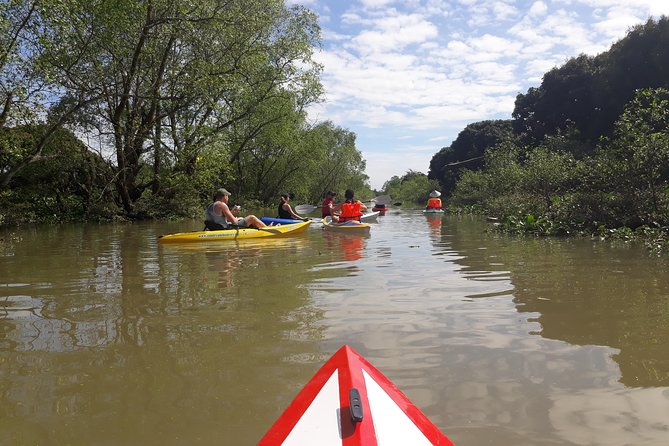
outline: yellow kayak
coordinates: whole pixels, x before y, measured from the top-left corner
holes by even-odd
[[[279,237],[297,233],[307,229],[311,221],[298,222],[300,223],[268,227],[259,229],[251,228],[241,228],[211,231],[199,231],[178,233],[160,236],[159,243],[181,243],[204,242],[215,242],[257,238],[270,237]]]
[[[342,223],[333,222],[329,215],[322,220],[324,229],[337,231],[354,234],[359,233],[361,234],[369,232],[371,227],[368,223],[362,223],[358,221],[352,220],[347,221]]]

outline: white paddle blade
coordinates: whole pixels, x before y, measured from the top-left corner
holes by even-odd
[[[299,214],[307,214],[315,210],[317,207],[312,205],[306,204],[302,204],[304,205],[298,205],[295,207],[295,211]]]
[[[391,203],[391,197],[388,195],[380,195],[382,196],[378,196],[371,200],[373,203],[378,204],[387,205]]]

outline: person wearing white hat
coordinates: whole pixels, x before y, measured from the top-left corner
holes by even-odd
[[[440,198],[439,198],[441,194],[439,191],[434,190],[429,194],[430,198],[426,206],[426,210],[441,210],[442,208],[442,203]]]

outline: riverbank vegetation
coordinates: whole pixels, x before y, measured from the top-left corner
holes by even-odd
[[[499,227],[509,231],[551,235],[583,233],[628,238],[640,236],[654,246],[666,246],[669,229],[669,19],[664,17],[630,29],[626,38],[614,44],[610,50],[595,57],[582,55],[545,74],[541,86],[517,96],[512,119],[473,123],[463,130],[449,147],[442,148],[432,159],[428,178],[438,182],[447,196],[449,206],[480,210],[499,222]]]
[[[424,174],[420,172],[409,170],[403,177],[394,176],[389,180],[384,183],[383,188],[384,193],[389,195],[393,198],[393,202],[408,203],[414,203],[425,204],[429,198],[429,193],[433,190],[439,188],[439,183],[435,180],[431,180]]]
[[[50,221],[143,218],[200,215],[212,191],[223,185],[234,193],[234,201],[248,205],[274,203],[281,192],[291,191],[306,202],[316,201],[324,191],[354,188],[361,197],[369,190],[364,161],[355,146],[355,134],[330,122],[308,123],[304,109],[322,99],[321,68],[311,57],[320,43],[320,31],[315,14],[299,6],[287,7],[281,0],[232,1],[204,0],[120,0],[112,2],[89,2],[78,0],[11,0],[0,4],[0,221],[0,225]]]

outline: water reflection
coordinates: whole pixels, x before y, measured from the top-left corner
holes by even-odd
[[[272,421],[265,408],[276,387],[291,389],[296,379],[307,380],[304,366],[324,360],[315,340],[322,338],[321,313],[308,302],[308,291],[301,287],[304,272],[313,264],[313,249],[304,238],[276,239],[260,244],[249,241],[228,245],[162,248],[157,245],[157,229],[150,225],[110,225],[102,232],[80,227],[51,229],[18,237],[0,260],[0,276],[5,282],[0,288],[0,349],[3,372],[0,376],[0,420],[15,420],[10,424],[0,421],[0,444],[65,443],[74,438],[80,443],[145,444],[213,444],[224,435],[248,445],[257,432],[249,429],[249,413],[266,426]],[[39,256],[33,253],[34,246],[40,246]],[[285,405],[289,401],[279,398],[277,404]]]
[[[347,342],[390,377],[457,444],[605,445],[621,444],[669,445],[669,430],[662,416],[669,412],[667,351],[661,347],[668,331],[666,260],[646,257],[645,251],[582,240],[515,239],[484,232],[485,222],[469,217],[422,216],[420,212],[402,211],[381,216],[368,237],[347,236],[313,228],[297,237],[205,245],[157,245],[158,234],[200,229],[201,222],[183,223],[59,227],[16,232],[0,249],[0,444],[215,444],[254,444],[328,355]]]
[[[669,352],[663,343],[669,336],[669,308],[666,303],[669,292],[668,260],[652,257],[644,250],[632,245],[615,245],[597,240],[571,239],[564,240],[554,239],[510,238],[489,234],[486,249],[481,249],[479,245],[470,247],[466,243],[467,237],[460,237],[453,242],[455,248],[466,256],[458,261],[468,274],[475,274],[479,279],[496,274],[507,275],[514,285],[513,295],[517,310],[540,324],[540,328],[534,332],[548,339],[561,340],[573,345],[604,345],[616,350],[612,357],[619,365],[621,374],[620,382],[628,386],[669,386]],[[459,223],[458,230],[466,231],[466,225]],[[477,271],[485,271],[481,277]]]
[[[424,215],[427,221],[430,231],[431,236],[437,236],[441,235],[442,221],[444,214],[430,213],[425,213]]]
[[[331,231],[323,230],[323,239],[328,250],[340,253],[345,261],[353,262],[363,258],[367,241],[371,236],[367,234],[349,234],[339,233]]]

